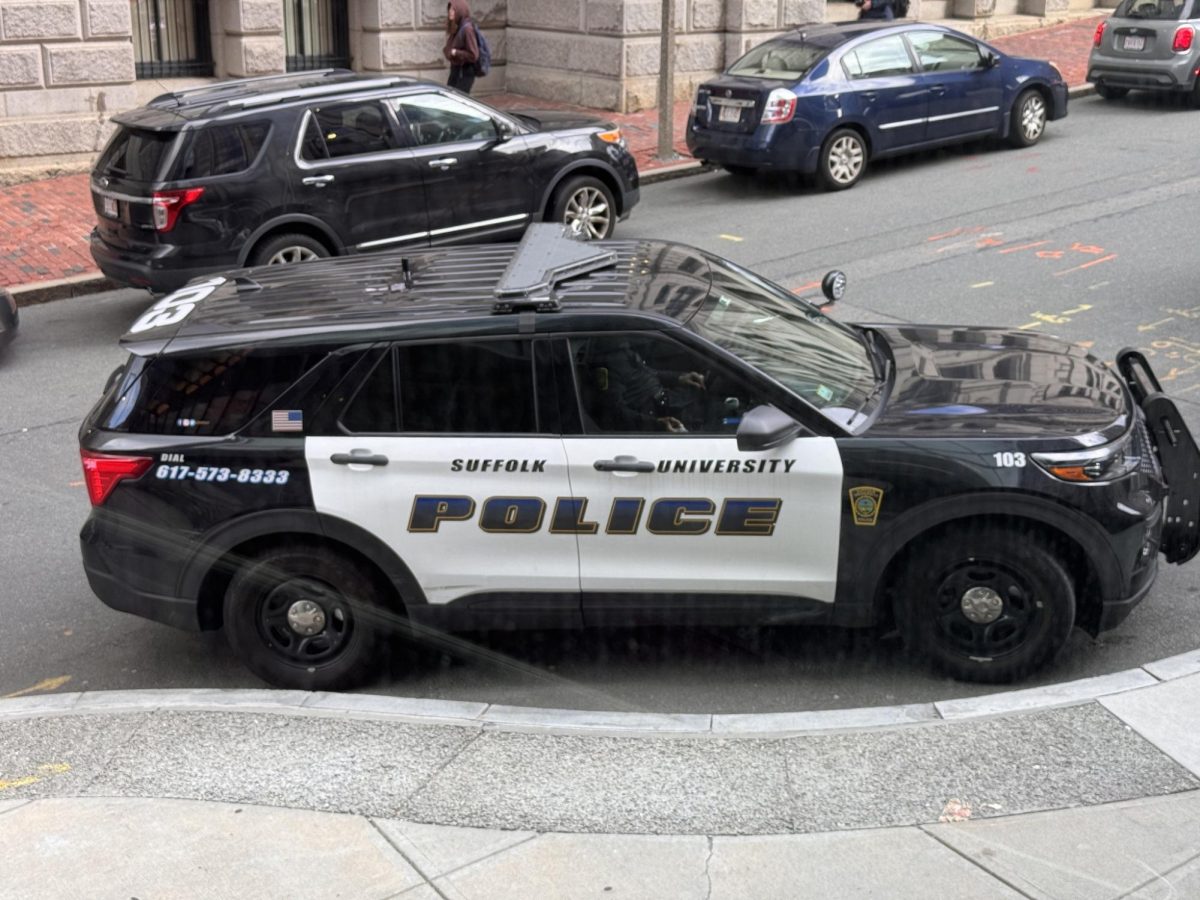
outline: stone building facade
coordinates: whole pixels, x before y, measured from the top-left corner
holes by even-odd
[[[86,164],[107,138],[111,113],[138,105],[158,93],[196,83],[196,78],[163,77],[169,67],[147,65],[147,28],[177,28],[185,7],[200,20],[184,24],[203,35],[204,69],[214,79],[278,73],[296,65],[297,33],[309,16],[336,14],[341,24],[339,56],[359,71],[405,73],[444,80],[447,72],[441,56],[446,0],[0,0],[0,178],[11,180],[24,170],[75,169]],[[655,105],[662,0],[472,0],[473,14],[494,48],[492,74],[477,82],[476,93],[502,90],[618,111],[634,111]],[[691,95],[697,83],[767,37],[801,23],[854,17],[850,0],[673,0],[676,32],[675,87],[679,99]],[[955,16],[981,20],[1000,13],[1054,16],[1079,0],[912,0],[910,16],[927,20]],[[159,52],[174,53],[172,41],[159,38]]]

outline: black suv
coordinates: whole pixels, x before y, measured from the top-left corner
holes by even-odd
[[[174,290],[196,276],[240,266],[299,261],[380,249],[408,249],[458,243],[517,239],[531,221],[561,221],[590,238],[607,238],[639,199],[637,167],[617,127],[574,112],[501,112],[445,86],[406,77],[371,78],[346,70],[325,70],[226,82],[160,96],[146,106],[114,117],[118,128],[96,164],[91,185],[98,223],[91,236],[91,252],[100,269],[113,280],[159,292]]]
[[[904,325],[849,326],[732,263],[695,249],[658,241],[581,243],[562,239],[559,226],[537,225],[518,246],[496,245],[258,269],[197,282],[150,307],[122,340],[131,355],[80,429],[83,466],[93,510],[81,534],[83,563],[92,589],[109,606],[190,630],[221,628],[253,671],[277,685],[318,689],[348,686],[366,675],[387,632],[685,622],[716,624],[810,622],[855,626],[896,623],[910,646],[959,677],[995,681],[1017,678],[1049,660],[1076,624],[1094,633],[1116,626],[1151,589],[1160,557],[1184,563],[1200,546],[1200,454],[1179,415],[1136,350],[1121,353],[1116,372],[1078,347],[1035,333],[968,327]]]

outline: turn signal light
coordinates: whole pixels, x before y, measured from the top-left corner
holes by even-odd
[[[1173,52],[1182,52],[1190,50],[1192,46],[1195,32],[1193,26],[1181,26],[1175,32],[1172,45]]]
[[[94,453],[86,450],[81,450],[81,460],[90,501],[93,506],[101,506],[119,482],[128,478],[137,479],[148,470],[154,461],[152,457],[113,456]]]
[[[174,228],[180,214],[184,208],[199,199],[205,190],[202,186],[184,189],[154,192],[152,196],[154,223],[156,230],[161,233],[169,232]]]
[[[1101,46],[1102,38],[1107,26],[1107,20],[1100,22],[1097,26],[1094,35],[1093,46],[1097,48]]]
[[[614,129],[609,131],[601,132],[596,135],[601,141],[612,144],[617,144],[621,143],[622,137],[620,129]]]
[[[789,90],[780,88],[771,91],[766,102],[760,124],[782,124],[792,120],[796,108],[797,96]]]

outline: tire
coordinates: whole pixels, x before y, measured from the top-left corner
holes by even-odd
[[[1074,624],[1076,603],[1073,583],[1058,558],[1029,535],[977,528],[943,534],[914,553],[901,579],[896,608],[898,626],[908,649],[959,680],[1002,684],[1020,679],[1049,662],[1067,641]]]
[[[727,173],[741,177],[752,177],[758,172],[755,167],[727,164],[723,164],[722,167]]]
[[[293,233],[278,235],[268,239],[258,245],[251,256],[251,265],[270,265],[300,262],[329,257],[331,253],[326,246],[316,239],[304,234]]]
[[[617,217],[617,208],[611,191],[602,181],[590,176],[575,176],[568,179],[556,190],[551,220],[565,225],[580,234],[587,240],[605,239],[611,237],[615,229]]]
[[[1034,146],[1043,135],[1048,117],[1048,112],[1045,99],[1037,89],[1030,88],[1022,92],[1017,98],[1013,106],[1008,141],[1011,146],[1019,148]]]
[[[1128,94],[1129,88],[1111,87],[1099,81],[1095,83],[1095,89],[1098,96],[1105,100],[1110,101],[1122,99]]]
[[[361,566],[340,553],[318,544],[302,544],[285,548],[275,548],[248,560],[233,576],[224,599],[224,623],[228,644],[256,676],[279,688],[307,690],[340,690],[359,685],[373,673],[380,661],[379,647],[387,631],[386,617],[377,601],[378,586],[361,571]],[[291,623],[316,628],[325,620],[321,630],[302,635]],[[299,605],[307,602],[319,608],[322,618],[314,621],[310,610]]]
[[[867,169],[868,153],[864,138],[855,130],[847,128],[840,128],[833,131],[826,139],[821,149],[818,164],[818,179],[823,187],[828,190],[842,190],[850,188],[859,181]]]

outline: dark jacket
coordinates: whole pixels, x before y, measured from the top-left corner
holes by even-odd
[[[893,0],[872,0],[872,8],[869,10],[860,10],[859,19],[870,19],[893,20],[895,16],[893,4]]]
[[[479,49],[475,29],[466,0],[449,0],[448,8],[452,7],[456,14],[455,26],[450,25],[447,16],[447,36],[442,53],[452,66],[474,65],[479,59]]]

